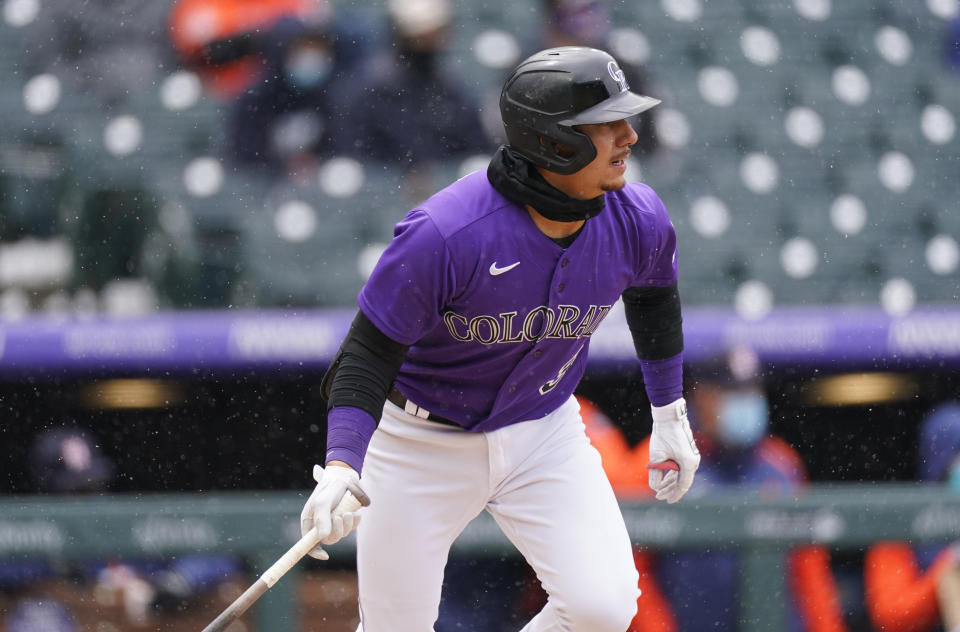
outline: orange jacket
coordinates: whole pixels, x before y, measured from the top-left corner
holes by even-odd
[[[926,572],[921,572],[914,551],[908,543],[889,541],[875,543],[867,552],[864,563],[865,595],[868,613],[875,627],[884,632],[927,632],[939,625],[940,619],[937,585],[942,575],[956,561],[951,547],[939,554]]]
[[[327,3],[323,0],[179,0],[172,5],[169,20],[169,33],[171,42],[183,61],[200,75],[213,96],[224,99],[233,98],[251,85],[257,78],[262,65],[255,55],[249,55],[218,65],[208,65],[202,57],[205,47],[217,41],[224,41],[270,27],[283,16],[303,17],[322,12]]]
[[[586,399],[578,397],[581,408],[581,416],[584,422],[587,435],[593,445],[600,453],[604,470],[617,496],[626,499],[645,499],[652,498],[653,494],[648,485],[648,479],[646,466],[649,461],[649,449],[646,441],[632,448],[628,443],[621,432],[600,409]]]

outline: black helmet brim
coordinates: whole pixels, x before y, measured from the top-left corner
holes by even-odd
[[[568,126],[605,123],[629,118],[650,109],[660,103],[659,99],[634,93],[629,91],[624,91],[583,111],[568,119],[559,122],[559,124]]]

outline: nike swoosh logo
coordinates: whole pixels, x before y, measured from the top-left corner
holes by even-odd
[[[510,265],[503,267],[497,267],[497,263],[495,262],[492,263],[489,269],[489,273],[493,276],[497,276],[502,274],[511,270],[521,263],[518,261]]]

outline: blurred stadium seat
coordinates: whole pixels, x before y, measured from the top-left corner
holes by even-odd
[[[657,189],[677,226],[684,305],[744,308],[761,315],[766,299],[777,305],[881,305],[896,316],[914,306],[960,302],[960,210],[958,206],[960,73],[946,64],[943,37],[959,6],[953,0],[660,0],[612,2],[615,54],[648,66],[648,91],[664,103],[652,111],[660,134],[661,149],[633,164],[635,176]],[[206,94],[200,78],[180,63],[168,38],[169,0],[90,0],[80,3],[33,0],[0,0],[0,348],[8,322],[30,310],[54,313],[242,308],[354,307],[358,291],[403,214],[450,180],[483,166],[483,158],[402,173],[394,166],[329,157],[296,183],[235,169],[224,159],[227,104]],[[247,370],[255,362],[217,374],[189,356],[176,385],[184,399],[154,410],[90,408],[77,394],[99,386],[56,373],[48,384],[11,362],[7,338],[5,398],[10,446],[25,445],[29,433],[57,418],[87,416],[111,431],[109,445],[126,459],[126,492],[167,488],[198,490],[298,486],[323,437],[324,424],[311,422],[304,440],[304,419],[320,420],[325,406],[315,389],[323,368],[288,362],[283,372]],[[930,365],[915,395],[887,406],[840,409],[803,404],[804,383],[781,376],[774,389],[785,430],[814,465],[814,480],[911,478],[910,420],[935,397],[956,396],[956,376],[930,351],[934,337],[955,351],[956,320],[928,326],[922,318],[897,334],[918,339],[912,356],[890,342],[891,355]],[[453,0],[458,14],[446,63],[483,98],[483,122],[492,138],[501,133],[497,106],[500,84],[513,65],[538,46],[542,18],[540,2]],[[617,403],[635,385],[618,360],[615,384],[602,376],[583,383]],[[833,353],[810,371],[832,371],[860,338],[826,340]],[[15,449],[4,479],[16,494],[30,490]],[[334,4],[375,18],[382,3],[333,0]],[[289,338],[248,333],[263,349],[284,348]],[[319,626],[332,610],[315,595],[309,600]],[[633,401],[616,404],[624,425],[637,421]],[[875,349],[864,343],[861,367],[870,370]],[[807,370],[784,362],[778,369],[806,376]],[[148,378],[166,372],[147,363]],[[184,445],[200,456],[184,461]],[[85,596],[83,607],[105,608]]]
[[[654,80],[650,87],[665,103],[652,114],[670,131],[660,152],[640,167],[644,178],[662,194],[678,227],[685,301],[689,304],[730,304],[736,288],[753,279],[768,285],[776,303],[878,302],[880,289],[891,277],[907,280],[921,302],[955,302],[959,221],[955,203],[960,143],[956,129],[960,108],[960,76],[945,63],[942,39],[950,17],[938,3],[853,0],[744,0],[729,3],[667,0],[654,3],[617,3],[612,10],[625,53],[643,56]],[[373,261],[404,212],[462,168],[446,164],[435,173],[399,174],[389,167],[330,160],[310,184],[273,183],[230,170],[223,162],[224,107],[204,94],[196,76],[177,65],[165,29],[169,4],[129,0],[119,10],[140,16],[128,31],[102,19],[105,6],[69,15],[49,4],[6,1],[0,29],[0,114],[7,123],[0,132],[0,245],[28,237],[69,236],[77,259],[72,286],[101,288],[113,278],[133,274],[154,285],[162,307],[351,305]],[[486,119],[496,134],[495,98],[505,71],[537,44],[540,7],[506,2],[480,4],[461,1],[447,63],[485,97]]]

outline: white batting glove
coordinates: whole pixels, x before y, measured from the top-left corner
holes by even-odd
[[[649,446],[651,468],[648,473],[648,484],[655,493],[658,500],[665,500],[671,504],[679,501],[692,485],[695,473],[699,466],[701,458],[690,428],[685,400],[681,398],[663,407],[651,406],[653,422]],[[660,469],[654,466],[672,465],[669,461],[675,462],[679,469]]]
[[[370,504],[368,498],[359,485],[359,474],[351,468],[333,465],[325,469],[319,465],[314,465],[313,477],[317,485],[306,502],[301,514],[301,536],[305,536],[311,529],[316,528],[322,544],[332,545],[350,533],[359,524],[360,518],[359,510],[334,513],[335,509],[348,490],[364,505]],[[307,554],[320,560],[329,560],[329,555],[319,544]]]

